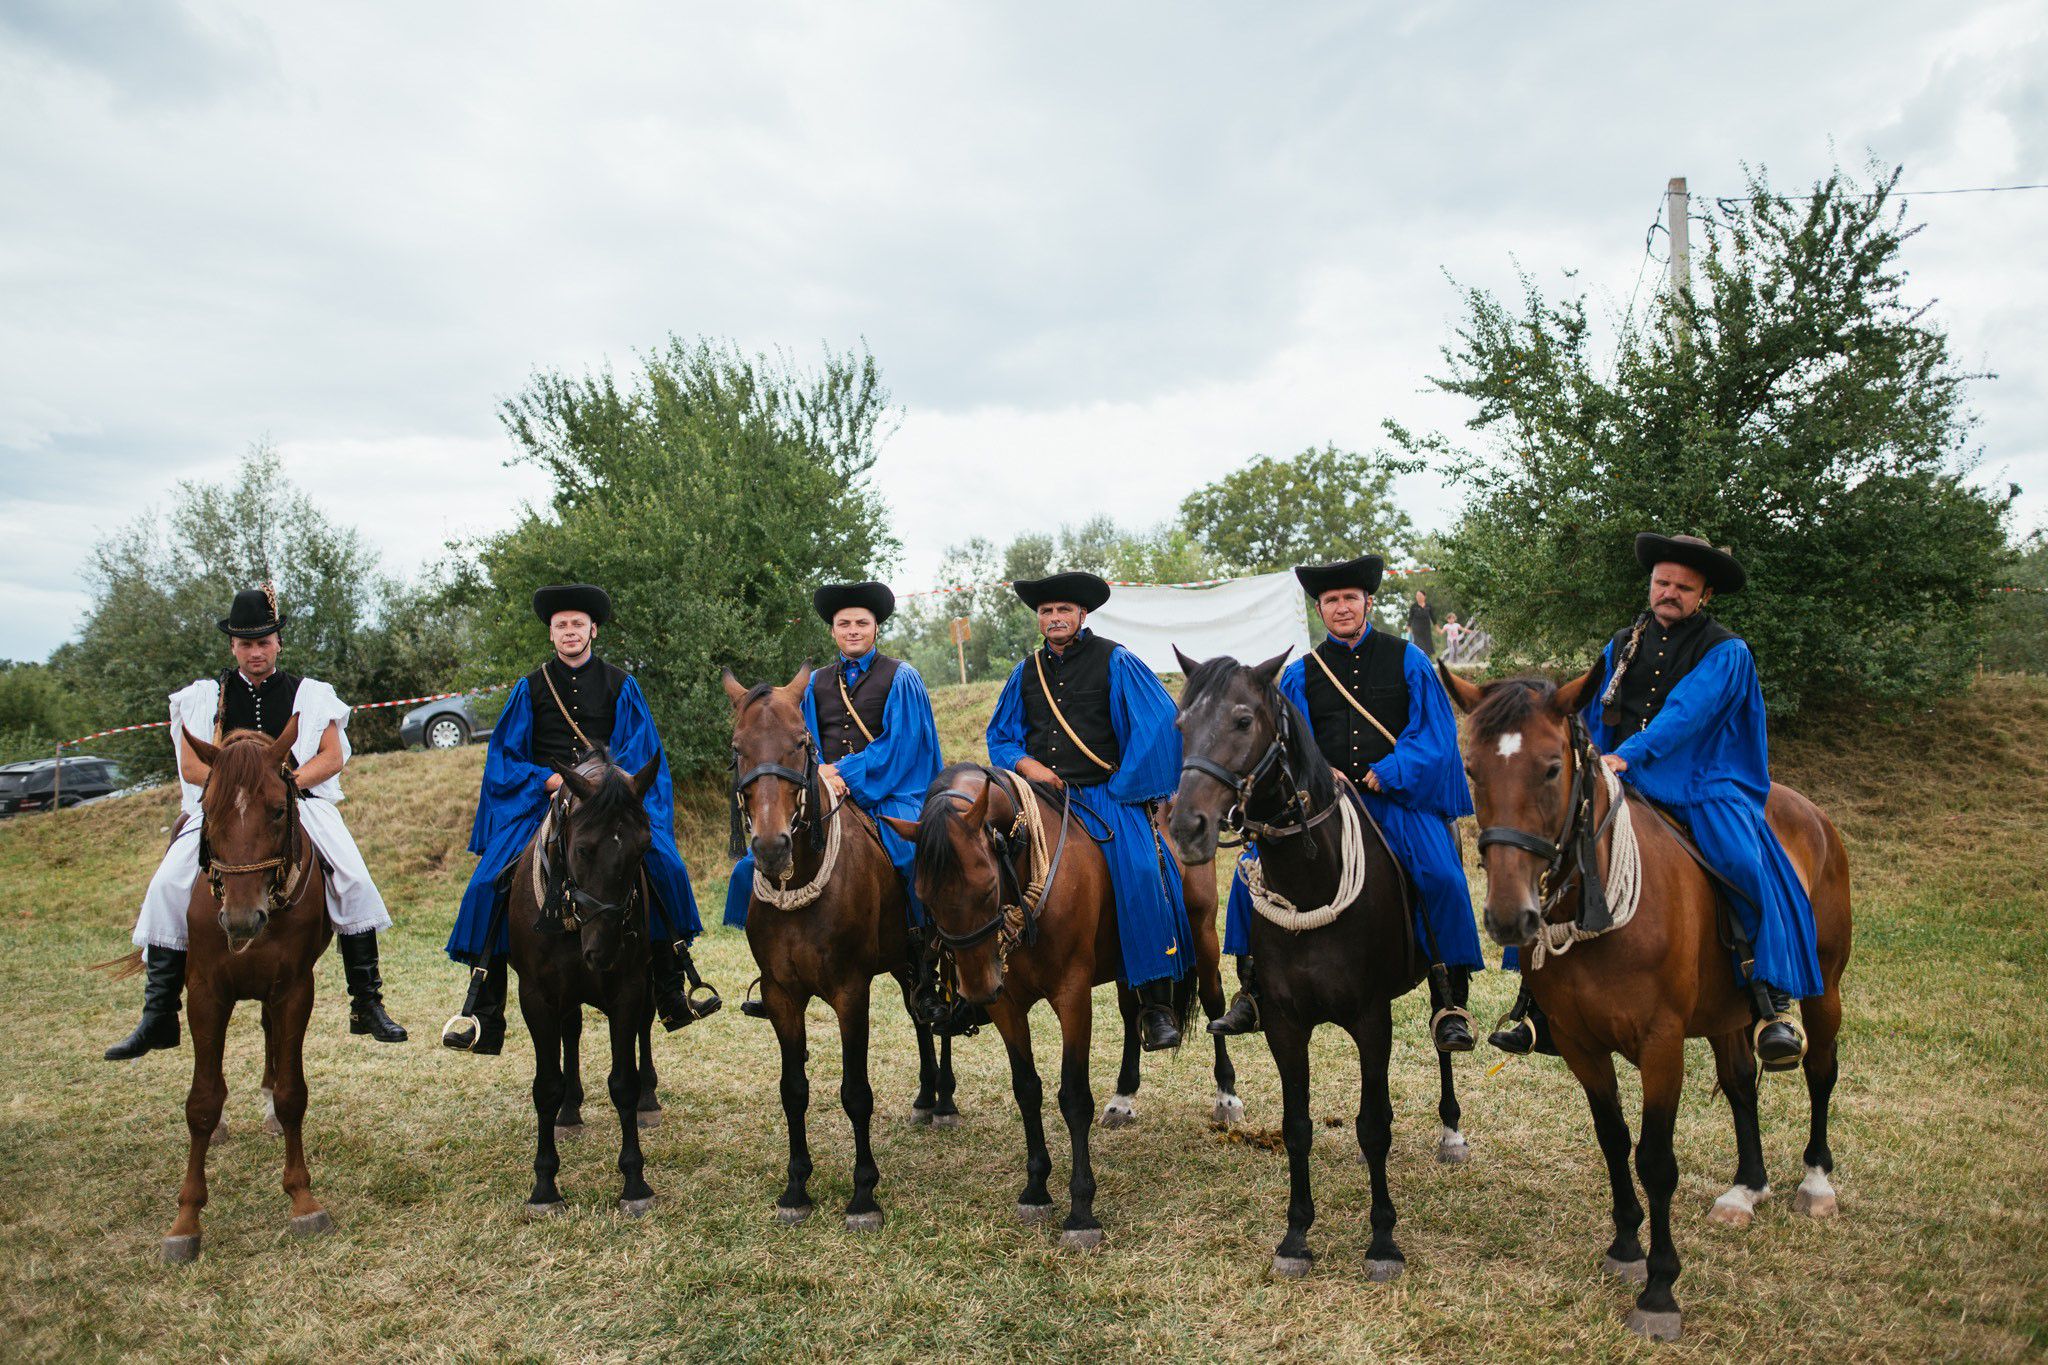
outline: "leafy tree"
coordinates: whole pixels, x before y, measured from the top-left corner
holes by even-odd
[[[1987,668],[2009,671],[2048,672],[2048,532],[2038,528],[2016,546],[2010,567],[1993,600],[1986,640],[1984,663]]]
[[[1245,466],[1188,495],[1181,504],[1179,528],[1186,538],[1209,553],[1219,569],[1236,574],[1272,572],[1303,563],[1336,561],[1375,552],[1394,564],[1410,556],[1414,533],[1409,517],[1394,504],[1393,479],[1420,467],[1419,463],[1385,454],[1345,451],[1328,444],[1285,458],[1259,455]]]
[[[1835,695],[1905,698],[1960,687],[1979,652],[1987,591],[1997,571],[2009,498],[1971,486],[1964,373],[1923,306],[1907,301],[1900,251],[1913,232],[1892,200],[1896,170],[1865,192],[1838,172],[1795,199],[1777,196],[1757,173],[1744,197],[1707,206],[1696,282],[1655,305],[1641,331],[1624,330],[1610,365],[1597,363],[1583,297],[1553,303],[1528,279],[1517,307],[1475,288],[1436,386],[1476,405],[1467,427],[1487,439],[1481,451],[1388,427],[1409,453],[1447,462],[1472,488],[1472,500],[1448,539],[1447,572],[1454,590],[1484,604],[1497,647],[1533,660],[1589,661],[1603,640],[1642,608],[1645,590],[1631,547],[1637,530],[1697,534],[1729,547],[1750,572],[1749,590],[1717,601],[1713,610],[1753,644],[1769,703],[1782,714]]]
[[[554,480],[554,497],[511,530],[477,544],[472,576],[459,593],[479,610],[480,652],[470,677],[479,683],[529,671],[547,654],[546,633],[530,613],[530,593],[547,582],[590,581],[608,588],[615,618],[600,634],[601,653],[636,674],[663,733],[672,764],[683,771],[724,762],[730,710],[718,680],[726,664],[744,678],[784,680],[799,661],[822,650],[809,595],[819,581],[879,575],[895,552],[882,502],[867,482],[881,428],[895,416],[873,359],[866,350],[828,355],[809,373],[784,356],[747,357],[729,346],[673,338],[628,375],[540,373],[500,411],[521,460],[541,466]]]

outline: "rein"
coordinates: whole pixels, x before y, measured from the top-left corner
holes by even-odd
[[[540,832],[540,846],[533,864],[534,889],[544,925],[551,921],[564,933],[579,931],[588,924],[607,919],[621,919],[639,904],[641,879],[637,876],[623,901],[604,901],[583,890],[576,882],[569,863],[568,820],[572,804],[565,794],[558,793]]]
[[[1045,854],[1046,838],[1035,792],[1014,774],[983,768],[986,780],[1004,790],[1017,814],[1008,832],[985,825],[985,840],[998,868],[997,911],[989,920],[972,930],[955,935],[933,921],[934,935],[948,953],[978,945],[996,935],[999,981],[1009,958],[1018,946],[1030,947],[1037,939],[1038,923],[1063,858],[1071,822],[1072,790],[1063,789],[1059,835],[1049,859]],[[1020,880],[1014,861],[1020,851],[1029,857],[1030,882]],[[971,801],[965,793],[946,788],[933,796]]]
[[[1290,708],[1283,699],[1275,709],[1276,737],[1248,773],[1240,774],[1202,755],[1185,755],[1181,773],[1195,772],[1214,780],[1232,793],[1233,801],[1219,821],[1219,847],[1238,847],[1258,839],[1273,841],[1309,832],[1336,812],[1339,802],[1334,800],[1320,812],[1311,811],[1308,791],[1297,782],[1290,754],[1293,736]],[[1280,814],[1272,823],[1253,820],[1245,809],[1277,767],[1280,772],[1284,796]],[[1309,857],[1317,856],[1312,844]],[[1236,837],[1225,840],[1225,833]]]

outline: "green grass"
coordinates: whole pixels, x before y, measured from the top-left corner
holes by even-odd
[[[1595,1273],[1607,1235],[1605,1185],[1581,1094],[1556,1063],[1460,1064],[1472,1163],[1449,1169],[1432,1161],[1434,1079],[1417,999],[1400,1005],[1393,1179],[1409,1273],[1390,1286],[1364,1279],[1366,1172],[1352,1161],[1357,1062],[1327,1029],[1315,1057],[1316,1154],[1318,1268],[1304,1283],[1272,1283],[1264,1272],[1284,1222],[1285,1160],[1209,1130],[1207,1047],[1147,1061],[1139,1127],[1095,1135],[1105,1247],[1089,1257],[1061,1254],[1052,1231],[1013,1223],[1023,1149],[999,1046],[990,1034],[959,1046],[965,1127],[938,1133],[905,1125],[915,1054],[901,1011],[879,991],[875,1056],[884,1231],[849,1235],[836,1215],[850,1188],[835,1033],[822,1006],[811,1012],[815,1219],[793,1230],[773,1222],[784,1151],[770,1030],[731,1011],[657,1043],[669,1122],[647,1136],[648,1173],[663,1202],[641,1223],[616,1216],[615,1138],[592,1106],[588,1134],[564,1148],[569,1218],[531,1225],[517,1215],[531,1176],[530,1052],[518,1023],[503,1058],[462,1057],[433,1041],[462,984],[439,950],[472,860],[464,850],[481,753],[376,755],[350,770],[348,817],[399,921],[384,950],[390,1005],[415,1036],[396,1048],[347,1037],[339,965],[328,955],[308,1043],[310,1161],[338,1232],[312,1244],[287,1238],[278,1143],[260,1134],[255,1012],[243,1009],[229,1039],[230,1140],[215,1149],[202,1262],[169,1268],[156,1260],[182,1168],[189,1049],[113,1066],[97,1054],[132,1024],[139,992],[82,970],[120,951],[174,808],[168,791],[0,826],[0,1016],[10,1028],[0,1107],[0,1354],[10,1358],[644,1359],[649,1357],[1276,1358],[2023,1358],[2048,1349],[2048,1164],[2037,1129],[2048,1099],[2039,983],[2048,972],[2048,682],[1991,675],[1974,694],[1903,721],[1875,719],[1779,744],[1777,770],[1831,810],[1849,839],[1858,907],[1834,1134],[1843,1216],[1820,1224],[1790,1214],[1804,1131],[1804,1087],[1772,1077],[1765,1093],[1766,1157],[1779,1193],[1741,1233],[1703,1218],[1734,1167],[1731,1130],[1703,1044],[1695,1044],[1678,1132],[1684,1342],[1655,1350],[1621,1331],[1630,1293]],[[716,790],[689,793],[678,826],[708,920],[723,892],[723,809]],[[935,692],[948,753],[971,754],[992,687]],[[1273,1067],[1258,1039],[1237,1050],[1251,1131],[1278,1123]],[[698,956],[732,1002],[753,972],[743,935],[716,929]],[[1512,980],[1489,972],[1476,987],[1482,1021],[1507,1004]],[[1118,1039],[1097,1026],[1097,1101],[1108,1098]],[[1038,1052],[1050,1078],[1056,1029],[1039,1013]],[[1057,1181],[1064,1182],[1064,1135],[1050,1112]]]

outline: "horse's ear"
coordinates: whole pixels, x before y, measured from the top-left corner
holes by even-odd
[[[1174,645],[1173,650],[1176,659],[1180,665],[1181,671],[1184,677],[1191,674],[1198,667],[1200,662],[1191,658]]]
[[[1462,713],[1470,714],[1483,698],[1484,692],[1483,688],[1459,676],[1443,661],[1439,660],[1437,666],[1438,672],[1443,684]]]
[[[1259,683],[1266,686],[1272,685],[1286,663],[1292,652],[1292,645],[1278,655],[1251,667],[1251,671]]]
[[[1587,672],[1557,688],[1555,698],[1558,709],[1568,715],[1576,712],[1583,707],[1595,683],[1595,672],[1590,668]]]
[[[801,666],[788,684],[779,690],[782,696],[793,706],[801,707],[804,693],[808,689],[812,672],[812,666],[808,658]]]
[[[915,842],[918,835],[919,826],[917,821],[890,816],[881,816],[880,818],[884,824],[905,840]]]
[[[657,778],[662,760],[662,755],[658,750],[649,761],[632,777],[631,781],[636,797],[644,798],[653,787]]]
[[[965,819],[971,829],[980,829],[985,823],[987,818],[991,792],[995,783],[985,782],[980,791],[963,813]]]
[[[595,793],[597,785],[573,767],[559,762],[551,762],[550,766],[562,777],[564,785],[579,799],[585,800],[590,799]]]
[[[283,731],[267,745],[265,758],[267,763],[273,765],[282,764],[289,756],[298,736],[300,719],[296,712],[287,722]]]
[[[200,739],[187,728],[181,727],[183,740],[188,750],[203,763],[210,767],[215,763],[218,753],[217,746]]]
[[[730,667],[722,669],[722,682],[725,692],[732,704],[736,707],[742,702],[748,690],[736,677]]]

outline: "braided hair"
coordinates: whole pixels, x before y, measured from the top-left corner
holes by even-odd
[[[1603,722],[1611,728],[1620,725],[1623,718],[1614,706],[1623,680],[1637,653],[1642,636],[1654,617],[1653,611],[1645,610],[1633,622],[1627,639],[1616,661],[1613,673],[1600,698]]]

